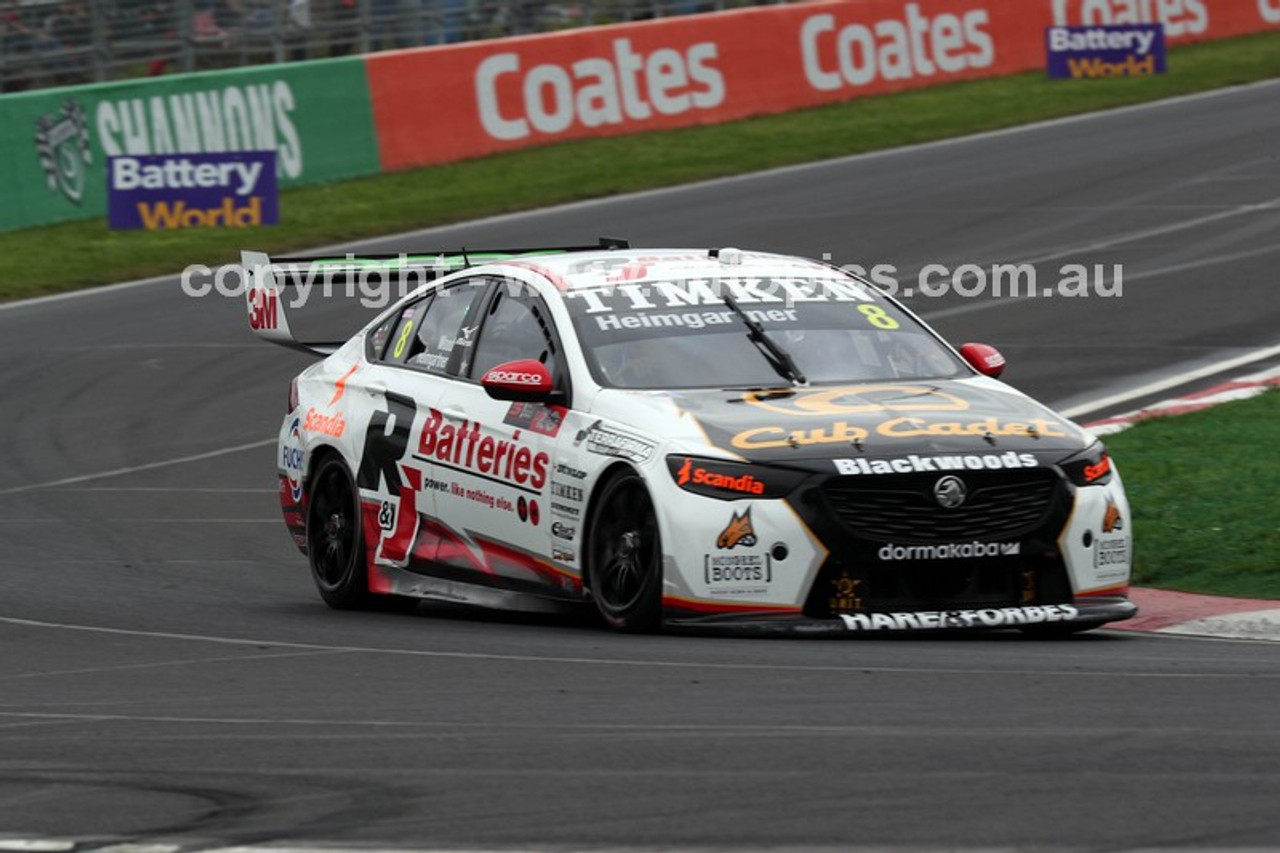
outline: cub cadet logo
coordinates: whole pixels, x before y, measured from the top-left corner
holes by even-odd
[[[878,559],[888,562],[895,561],[968,559],[1015,556],[1020,554],[1020,542],[987,543],[975,541],[967,543],[953,543],[933,545],[901,545],[887,544],[880,548],[877,554]]]
[[[541,382],[541,378],[538,374],[530,372],[519,372],[493,369],[484,375],[483,381],[509,385],[530,386],[538,386]]]
[[[834,91],[844,87],[863,87],[878,79],[893,81],[958,73],[970,68],[986,68],[994,63],[996,46],[986,28],[990,22],[989,12],[981,7],[963,15],[941,14],[931,18],[921,12],[918,3],[906,3],[904,20],[886,18],[870,23],[851,23],[837,29],[836,15],[824,13],[811,16],[801,25],[800,42],[806,79],[818,91]]]
[[[951,421],[931,422],[918,418],[903,417],[887,420],[875,426],[876,434],[888,438],[903,438],[957,436],[985,437],[1034,436],[1063,437],[1067,435],[1055,422],[1044,419],[1035,419],[1025,422],[1007,422],[991,417],[976,421]],[[817,428],[806,430],[788,430],[781,427],[759,427],[737,433],[731,441],[733,446],[748,450],[783,447],[798,447],[832,443],[845,444],[868,437],[871,433],[867,428],[851,425],[845,421],[836,421],[827,428]]]
[[[691,483],[738,493],[760,495],[765,492],[765,484],[750,474],[744,474],[736,477],[713,472],[701,466],[694,468],[692,459],[687,457],[677,476],[677,485],[684,486]]]
[[[1167,37],[1177,37],[1189,34],[1203,34],[1209,27],[1209,13],[1204,0],[1053,0],[1054,23],[1058,26],[1082,25],[1087,26],[1163,23]],[[1258,0],[1260,10],[1266,20],[1265,3],[1273,0]]]
[[[750,547],[758,543],[751,520],[751,509],[749,507],[741,513],[734,513],[729,523],[719,535],[716,544],[718,549],[728,550],[740,546]]]
[[[1110,533],[1123,529],[1123,519],[1117,505],[1113,499],[1108,497],[1102,523],[1102,533]]]
[[[524,444],[483,435],[480,424],[464,420],[455,423],[446,423],[443,414],[435,408],[429,408],[419,440],[418,455],[422,458],[466,471],[471,471],[488,478],[540,491],[546,483],[550,458],[546,452],[534,452]]]
[[[695,43],[682,53],[666,47],[647,55],[633,51],[630,40],[623,37],[612,41],[612,57],[587,57],[574,62],[569,69],[552,63],[536,65],[521,75],[521,55],[514,52],[497,53],[484,59],[475,70],[474,82],[480,118],[487,133],[495,139],[507,141],[527,138],[534,131],[548,135],[561,133],[576,123],[588,128],[644,121],[655,114],[678,115],[693,109],[712,109],[725,100],[725,79],[713,64],[719,49],[713,41]],[[501,77],[517,74],[523,109],[502,109],[498,90],[515,88],[516,82],[503,83]]]
[[[92,154],[85,110],[75,100],[67,100],[59,112],[39,117],[36,122],[34,139],[37,154],[51,192],[58,192],[78,206],[83,198],[86,166],[92,163]]]
[[[839,474],[854,475],[899,474],[967,470],[999,470],[1037,467],[1037,460],[1033,454],[1008,451],[1002,454],[973,454],[938,456],[928,456],[910,455],[904,458],[886,459],[841,458],[832,460]]]
[[[289,82],[278,80],[272,83],[236,86],[164,96],[100,101],[96,109],[96,126],[103,150],[109,156],[259,150],[276,150],[278,175],[294,179],[303,175],[304,161],[300,135],[291,118],[297,104]]]
[[[303,430],[333,437],[341,437],[345,430],[345,422],[344,415],[340,412],[332,416],[323,414],[313,407],[308,410],[303,426]]]
[[[969,409],[969,402],[959,397],[932,388],[913,386],[876,385],[858,385],[804,390],[782,397],[775,397],[776,391],[755,391],[744,393],[743,400],[752,405],[776,413],[799,417],[836,416],[891,411],[896,412],[929,412],[964,411]]]
[[[940,630],[970,628],[996,628],[1069,621],[1074,621],[1080,613],[1075,606],[1054,605],[963,610],[908,612],[838,614],[845,628],[851,631],[912,630]]]

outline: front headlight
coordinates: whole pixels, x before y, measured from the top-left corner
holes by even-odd
[[[710,459],[677,454],[667,456],[668,468],[675,483],[684,490],[697,494],[722,500],[735,500],[747,498],[780,498],[786,496],[809,475],[803,472],[753,464]]]
[[[1083,451],[1060,463],[1060,466],[1071,481],[1078,486],[1102,485],[1108,483],[1112,478],[1112,464],[1104,445],[1099,441],[1091,445]]]

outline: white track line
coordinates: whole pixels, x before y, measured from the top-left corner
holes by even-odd
[[[71,477],[58,480],[0,489],[0,495],[7,495],[86,482],[209,459],[275,444],[277,439],[273,438],[260,441],[233,446],[198,454],[102,472]]]
[[[300,254],[320,254],[351,249],[376,241],[416,238],[460,228],[496,224],[567,211],[589,209],[597,206],[725,185],[768,177],[802,173],[806,171],[994,139],[1108,117],[1161,109],[1280,85],[1280,80],[1265,80],[1248,84],[1080,114],[961,136],[753,172],[617,195],[590,199],[542,208],[515,212],[325,246],[300,250]],[[165,283],[176,283],[176,276],[168,275],[117,283],[99,287],[4,303],[0,303],[0,312]]]
[[[1140,386],[1058,411],[1065,417],[1076,419],[1083,415],[1193,382],[1249,364],[1280,356],[1280,344],[1248,353],[1178,374]]]
[[[893,667],[858,665],[845,666],[735,663],[549,656],[369,647],[297,642],[103,627],[51,622],[13,617],[0,617],[0,623],[33,628],[76,631],[153,639],[166,639],[240,646],[273,646],[281,648],[390,655],[436,659],[475,660],[565,665],[612,666],[706,670],[865,673],[995,676],[1020,675],[1043,677],[1079,677],[1175,679],[1203,678],[1210,679],[1237,679],[1238,673],[1201,672],[1089,671],[1076,669],[1053,672],[1042,669],[1026,670],[1009,670]],[[1280,679],[1280,672],[1253,674],[1253,678]]]

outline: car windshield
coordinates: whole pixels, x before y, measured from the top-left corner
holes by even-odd
[[[964,365],[926,329],[871,288],[851,279],[745,277],[740,278],[694,279],[613,284],[574,288],[564,295],[593,376],[602,386],[631,389],[769,387],[788,382],[765,346],[752,342],[747,323],[724,298],[725,294],[785,352],[810,383],[940,379],[964,375]]]

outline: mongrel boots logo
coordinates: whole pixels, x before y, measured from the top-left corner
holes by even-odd
[[[498,52],[484,59],[475,70],[474,83],[481,124],[492,138],[509,141],[526,138],[534,134],[553,135],[569,130],[575,124],[590,128],[644,121],[657,116],[674,116],[693,110],[712,109],[724,102],[726,92],[724,75],[714,64],[719,52],[716,42],[699,42],[682,51],[665,47],[646,53],[636,51],[628,38],[613,39],[611,56],[584,57],[566,67],[549,61],[526,69],[518,52]],[[511,89],[517,83],[520,96],[501,98],[499,89]]]
[[[87,165],[92,163],[92,153],[86,113],[79,103],[68,99],[57,113],[41,116],[36,122],[34,139],[36,151],[51,191],[60,193],[72,203],[79,205],[83,197]]]
[[[1208,4],[1203,0],[1053,0],[1054,25],[1059,26],[1102,26],[1163,23],[1167,37],[1175,38],[1185,35],[1198,35],[1206,32],[1210,22]],[[1260,8],[1265,4],[1276,0],[1259,0]]]

